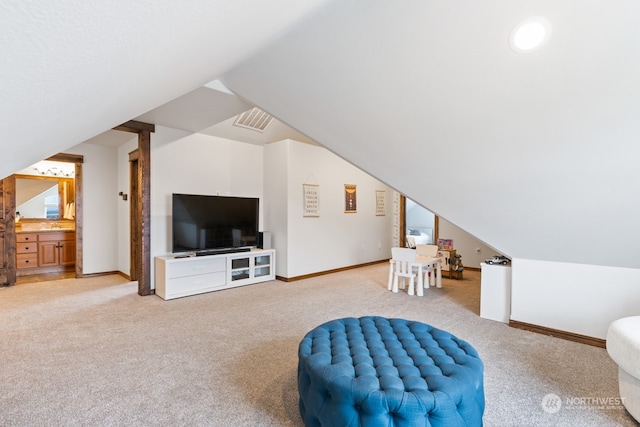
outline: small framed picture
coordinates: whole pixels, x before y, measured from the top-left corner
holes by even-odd
[[[357,213],[357,208],[356,185],[352,184],[344,184],[345,198],[345,213]]]

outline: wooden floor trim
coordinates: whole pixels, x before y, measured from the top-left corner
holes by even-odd
[[[128,280],[132,280],[131,279],[128,275],[123,273],[124,272],[117,270],[113,270],[115,271],[102,271],[98,273],[94,273],[84,274],[80,277],[79,278],[85,279],[89,277],[112,276],[110,275],[116,274],[123,277]]]
[[[362,267],[372,265],[383,263],[387,263],[390,261],[386,258],[385,260],[375,261],[367,263],[361,264],[329,270],[305,275],[290,277],[276,276],[276,279],[282,281],[287,282],[291,282],[311,278],[320,276],[339,272]]]
[[[546,327],[527,323],[513,320],[509,320],[509,326],[516,328],[554,337],[602,348],[606,348],[606,340],[569,332]]]
[[[376,264],[389,262],[389,258],[384,260],[374,261],[372,262],[334,269],[315,273],[287,278],[282,276],[276,276],[276,279],[282,281],[287,282],[291,282],[320,276],[348,270]],[[469,267],[463,267],[470,271],[481,271],[479,268]],[[443,271],[445,273],[449,272]]]

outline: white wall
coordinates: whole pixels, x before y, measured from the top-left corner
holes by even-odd
[[[82,168],[82,185],[83,203],[82,207],[83,221],[83,273],[88,274],[118,271],[118,241],[115,237],[118,232],[118,213],[117,209],[118,195],[117,150],[111,147],[82,143],[64,151],[71,154],[84,155],[84,162]]]
[[[512,286],[511,319],[527,323],[598,338],[605,339],[608,326],[615,319],[633,315],[640,315],[640,270],[633,269],[519,259],[514,259],[512,263]]]
[[[151,257],[171,253],[171,193],[209,194],[261,197],[260,230],[272,232],[272,245],[277,251],[276,274],[283,277],[293,277],[389,258],[391,243],[391,190],[363,172],[323,148],[289,140],[271,144],[264,147],[198,134],[192,134],[169,128],[157,127],[152,139],[151,168]],[[320,218],[302,218],[302,183],[320,183]],[[344,214],[344,183],[358,184],[358,213]],[[375,216],[375,191],[379,189],[385,189],[387,194],[387,216]],[[264,198],[263,187],[268,195]]]
[[[288,178],[289,150],[290,143],[280,142],[266,145],[264,151],[264,193],[265,197],[264,212],[264,226],[262,231],[267,231],[271,233],[272,247],[277,248],[276,261],[276,274],[283,277],[287,269],[287,263],[289,250],[288,245],[288,203],[289,195]]]
[[[268,145],[266,151],[287,152],[286,156],[277,159],[272,155],[268,157],[282,169],[287,171],[287,197],[287,212],[286,217],[287,239],[284,243],[276,233],[274,237],[279,258],[286,257],[284,261],[278,261],[280,269],[276,274],[286,277],[295,277],[389,258],[392,238],[392,189],[330,152],[324,148],[288,140]],[[319,185],[319,217],[303,217],[303,186],[306,183]],[[357,213],[345,213],[344,184],[357,184]],[[375,216],[375,190],[386,190],[386,216]],[[281,254],[279,249],[282,245],[290,248],[286,254]],[[276,227],[284,227],[281,221]]]
[[[152,136],[151,151],[151,244],[150,252],[152,263],[155,256],[168,255],[171,251],[171,197],[173,193],[259,197],[263,206],[263,147],[200,134],[194,134],[174,129],[157,126],[156,131]],[[151,276],[152,288],[155,288],[153,266]],[[261,206],[260,225],[263,222]]]
[[[260,229],[272,232],[272,244],[278,251],[276,273],[283,277],[293,277],[389,258],[392,238],[392,190],[373,178],[323,148],[293,141],[284,141],[263,147],[164,127],[156,127],[151,146],[151,258],[171,252],[171,193],[214,194],[257,197],[261,198]],[[129,200],[125,201],[117,194],[121,191],[129,195],[129,166],[128,153],[137,147],[137,136],[133,135],[131,141],[118,148],[82,143],[64,152],[83,155],[83,270],[85,274],[120,271],[126,274],[130,273],[129,236]],[[302,218],[302,185],[305,181],[320,184],[320,218]],[[358,213],[344,214],[344,183],[357,184]],[[386,216],[375,216],[375,190],[386,189]],[[152,267],[151,277],[154,288]]]
[[[452,239],[454,248],[457,254],[462,255],[462,262],[465,267],[469,267],[480,268],[480,263],[495,255],[501,255],[501,253],[492,248],[470,234],[458,227],[442,218],[439,218],[439,238],[448,239]]]
[[[118,165],[118,193],[121,191],[127,195],[127,201],[123,200],[122,197],[118,196],[117,206],[118,218],[118,231],[117,235],[118,245],[118,270],[125,274],[130,275],[130,269],[131,265],[130,258],[130,232],[131,228],[130,223],[130,170],[129,153],[137,149],[138,145],[138,134],[131,133],[131,140],[117,149]]]

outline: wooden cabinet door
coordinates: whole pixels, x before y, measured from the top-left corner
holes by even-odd
[[[60,242],[59,257],[60,265],[67,266],[75,264],[75,257],[76,245],[74,240],[70,240]]]
[[[45,241],[43,242],[39,242],[38,265],[40,267],[56,266],[60,264],[59,256],[60,251],[59,248],[59,241]]]

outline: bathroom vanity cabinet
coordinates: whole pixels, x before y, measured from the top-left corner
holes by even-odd
[[[71,231],[48,231],[44,232],[16,233],[16,257],[17,275],[22,276],[31,274],[61,272],[72,268],[75,264],[75,232]]]

